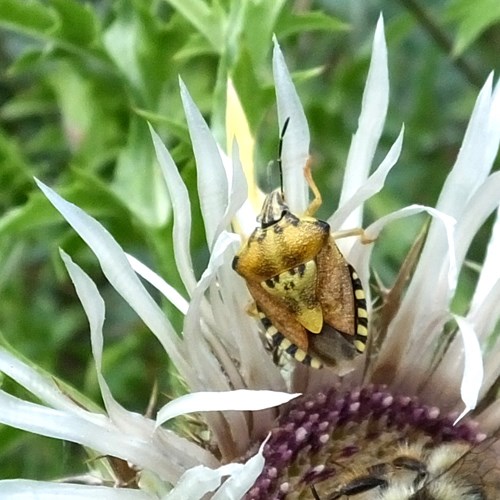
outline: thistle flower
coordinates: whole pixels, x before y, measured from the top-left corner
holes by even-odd
[[[247,188],[244,171],[252,167],[252,141],[231,85],[228,94],[228,155],[217,143],[181,81],[181,93],[198,170],[198,188],[210,260],[200,279],[195,278],[189,252],[191,214],[187,191],[173,161],[157,134],[152,130],[154,146],[171,198],[174,218],[173,237],[176,265],[189,297],[188,302],[157,275],[126,254],[99,223],[39,182],[41,190],[95,253],[108,280],[156,335],[191,392],[160,410],[155,421],[125,410],[112,396],[101,372],[104,304],[94,283],[64,252],[60,252],[89,319],[93,354],[106,412],[85,410],[48,377],[0,349],[0,369],[38,397],[45,405],[24,402],[0,390],[1,422],[26,430],[83,444],[100,455],[112,456],[131,463],[129,470],[137,471],[127,483],[109,468],[94,466],[91,475],[79,479],[82,484],[0,481],[2,494],[32,491],[40,497],[63,493],[68,498],[96,493],[101,498],[200,498],[213,491],[215,498],[342,498],[491,498],[500,490],[499,449],[496,438],[500,409],[494,390],[498,384],[497,344],[490,337],[499,316],[500,272],[494,259],[498,251],[500,222],[496,222],[469,311],[464,318],[452,314],[450,305],[467,249],[480,225],[499,204],[499,174],[489,174],[500,140],[499,86],[493,89],[491,76],[479,94],[459,156],[445,183],[436,209],[414,205],[385,216],[364,229],[367,237],[375,240],[390,221],[425,211],[433,217],[424,244],[419,239],[391,289],[381,292],[381,305],[374,309],[368,296],[371,330],[367,354],[356,359],[347,374],[328,369],[316,370],[300,365],[276,366],[261,339],[259,322],[247,312],[250,299],[245,283],[230,267],[243,239],[252,232],[262,198],[249,175]],[[359,124],[348,157],[339,209],[327,220],[333,229],[361,227],[363,202],[383,188],[385,178],[397,161],[402,145],[402,131],[380,165],[369,174],[385,120],[389,95],[386,49],[381,19],[377,27]],[[273,58],[280,130],[289,118],[282,154],[284,192],[291,211],[300,214],[308,207],[308,188],[302,172],[309,155],[309,133],[306,118],[276,41]],[[200,412],[209,432],[209,441],[193,440],[161,427],[168,419],[189,412]],[[347,260],[353,264],[368,292],[371,247],[353,238],[338,242]],[[180,338],[141,283],[138,274],[153,284],[185,315],[183,334]],[[305,395],[277,409],[300,392]]]

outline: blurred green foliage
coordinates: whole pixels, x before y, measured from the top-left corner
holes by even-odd
[[[231,75],[258,143],[256,157],[262,167],[275,156],[278,135],[271,70],[271,37],[276,33],[294,77],[310,123],[316,176],[324,197],[323,215],[335,209],[351,136],[356,128],[374,29],[382,5],[378,2],[362,0],[273,0],[125,0],[81,2],[76,0],[1,0],[0,13],[0,330],[9,344],[26,357],[99,402],[98,390],[93,371],[86,320],[58,257],[58,247],[63,247],[95,279],[107,303],[105,373],[116,398],[131,410],[144,412],[154,381],[158,382],[162,400],[180,390],[158,343],[104,280],[90,252],[35,187],[33,177],[38,177],[102,222],[123,246],[182,290],[173,262],[169,200],[155,161],[146,119],[162,134],[189,188],[194,212],[192,251],[199,274],[207,258],[196,193],[194,165],[178,91],[178,76],[182,77],[220,141],[224,144],[224,101],[227,74]],[[367,222],[412,202],[434,205],[443,181],[456,156],[478,88],[491,70],[498,69],[500,5],[497,0],[400,1],[383,3],[390,63],[391,95],[388,119],[378,155],[380,159],[391,145],[404,121],[406,128],[404,151],[383,192],[368,204]],[[6,428],[0,428],[1,477],[51,478],[83,470],[80,452],[73,446]],[[424,219],[400,221],[385,232],[376,247],[374,267],[385,283],[389,284]],[[476,273],[466,270],[456,308],[463,308]],[[481,261],[487,228],[471,250],[470,259]],[[182,318],[166,303],[165,311],[181,332]],[[12,381],[3,380],[3,386],[11,390]]]

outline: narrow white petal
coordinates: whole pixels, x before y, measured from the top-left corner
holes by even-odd
[[[339,206],[342,206],[359,188],[367,179],[376,149],[382,133],[388,106],[389,94],[389,82],[387,60],[387,49],[384,34],[384,24],[382,16],[380,16],[376,29],[374,38],[371,61],[362,101],[362,106],[358,124],[358,128],[352,140],[348,156]],[[362,207],[359,207],[346,218],[343,228],[361,227],[362,221]]]
[[[133,429],[133,433],[145,439],[150,437],[152,430],[152,423],[140,415],[129,413],[114,400],[102,374],[103,334],[102,330],[105,316],[105,309],[104,302],[95,284],[83,270],[73,262],[69,256],[61,250],[60,253],[88,319],[90,328],[92,352],[95,364],[99,386],[103,400],[109,415],[115,424],[124,430]]]
[[[500,80],[498,80],[493,90],[493,92],[490,109],[490,118],[488,126],[488,139],[485,152],[485,164],[493,164],[498,152],[500,137]]]
[[[227,178],[217,144],[209,128],[191,97],[184,83],[180,79],[180,86],[181,96],[187,121],[197,168],[198,192],[208,245],[211,249],[217,236],[216,232],[219,221],[223,218],[228,202],[228,189]]]
[[[457,262],[461,265],[465,259],[467,252],[474,237],[486,220],[491,214],[500,204],[500,172],[495,172],[489,176],[470,198],[465,205],[463,214],[458,220],[455,237],[457,256]],[[497,265],[495,269],[491,269],[492,274],[492,278],[500,276],[500,272]]]
[[[159,340],[181,373],[185,373],[188,369],[179,350],[179,341],[175,331],[159,307],[148,293],[131,267],[122,249],[106,229],[94,219],[76,206],[66,201],[51,189],[40,181],[36,180],[39,187],[48,199],[70,224],[91,249],[99,260],[102,269],[108,280],[115,289],[137,313]]]
[[[105,312],[104,303],[95,284],[83,270],[73,262],[68,255],[61,251],[61,255],[88,319],[90,328],[92,352],[95,363],[98,381],[103,401],[109,416],[118,429],[128,436],[132,436],[145,442],[149,442],[154,431],[154,422],[143,416],[125,409],[114,399],[102,373],[103,335],[102,331],[104,322]],[[150,446],[156,446],[153,442]]]
[[[104,322],[105,312],[105,307],[104,302],[95,284],[83,270],[72,261],[68,254],[67,254],[60,248],[60,255],[65,265],[71,280],[89,321],[91,336],[92,353],[97,367],[98,373],[101,373],[102,360],[103,340],[102,330]]]
[[[184,336],[186,343],[186,351],[193,369],[199,371],[200,376],[197,377],[198,388],[209,388],[217,390],[224,390],[228,389],[225,375],[221,373],[220,364],[214,357],[212,349],[207,345],[207,341],[202,335],[200,328],[201,307],[204,296],[210,285],[216,278],[218,269],[232,260],[239,245],[239,238],[231,232],[223,231],[216,241],[210,256],[209,262],[193,293],[189,309],[184,322]],[[198,387],[201,382],[204,387]]]
[[[227,206],[223,216],[220,220],[216,228],[215,237],[218,237],[222,231],[229,227],[237,212],[243,205],[247,197],[247,184],[239,156],[239,149],[236,140],[234,140],[232,146],[232,161],[229,163],[228,167],[230,182],[230,187],[229,198]]]
[[[428,344],[434,342],[434,337],[429,335],[423,340],[419,333],[424,330],[424,321],[432,323],[435,321],[435,314],[441,314],[448,309],[440,307],[430,309],[423,318],[415,317],[415,305],[405,296],[394,319],[389,326],[386,340],[376,360],[376,365],[384,365],[389,362],[393,365],[404,366],[408,359],[407,356],[414,357],[414,344],[419,341],[419,352],[424,353]],[[454,230],[456,222],[453,218],[433,208],[420,205],[411,205],[381,218],[364,230],[369,238],[376,238],[385,225],[394,220],[420,213],[425,211],[441,223],[441,231],[444,227],[449,250],[448,260],[441,263],[444,279],[433,281],[434,285],[443,282],[440,286],[448,290],[452,282],[456,282],[457,271],[456,266],[454,244]],[[372,249],[372,245],[362,245],[357,242],[349,256],[361,279],[366,279],[369,273],[368,264]],[[394,376],[394,386],[400,381],[396,366]],[[413,377],[411,382],[415,383],[417,378]],[[439,290],[435,290],[435,294],[439,296]],[[359,267],[355,266],[359,263]]]
[[[485,180],[491,168],[491,154],[492,140],[497,140],[497,134],[490,131],[491,121],[491,106],[492,102],[491,89],[492,80],[490,76],[479,94],[459,153],[454,166],[446,180],[437,204],[437,209],[459,220],[465,215],[468,202]],[[440,276],[442,263],[447,258],[448,246],[440,226],[432,221],[421,256],[406,295],[408,301],[414,304],[416,317],[425,317],[435,305],[435,284],[427,276]],[[449,300],[453,292],[454,288],[451,288],[443,299]]]
[[[204,466],[197,466],[185,472],[171,492],[164,497],[164,500],[199,500],[206,498],[206,494],[214,491],[220,486],[222,479],[235,473],[243,468],[243,464],[231,463],[222,466],[216,469],[212,469]]]
[[[132,461],[136,465],[152,470],[165,480],[173,480],[181,474],[179,468],[167,455],[160,452],[148,442],[128,434],[125,440],[123,431],[114,427],[104,415],[92,415],[92,419],[87,419],[61,411],[18,399],[0,390],[0,423],[13,427],[45,436],[76,443],[86,446],[104,455],[110,455]]]
[[[239,145],[236,139],[234,139],[231,150],[232,166],[232,179],[230,193],[230,203],[231,209],[228,213],[233,214],[242,207],[248,196],[248,185],[242,163],[240,157],[240,150]]]
[[[492,230],[491,236],[488,245],[486,254],[475,291],[474,295],[471,302],[471,311],[478,309],[487,298],[491,290],[500,278],[500,267],[498,264],[498,260],[500,253],[500,210],[497,210],[496,218]]]
[[[85,410],[69,397],[62,392],[60,387],[56,384],[51,376],[40,371],[28,365],[0,346],[0,372],[2,372],[17,382],[46,404],[54,408],[78,414],[87,414],[89,413]]]
[[[481,350],[476,334],[473,327],[465,318],[458,316],[454,316],[462,336],[464,353],[464,368],[461,386],[461,397],[466,407],[454,423],[456,423],[464,417],[469,411],[473,410],[476,406],[482,383],[484,373]]]
[[[449,252],[449,262],[446,270],[447,284],[450,285],[456,282],[457,276],[457,268],[455,256],[454,234],[456,223],[455,219],[433,208],[418,204],[414,204],[403,208],[380,218],[365,229],[365,237],[376,240],[386,225],[395,220],[415,215],[423,212],[427,213],[442,223],[441,230],[444,226]],[[369,265],[371,253],[373,249],[373,244],[363,244],[358,240],[349,254],[349,260],[356,269],[363,283],[367,283],[369,276]]]
[[[255,411],[278,406],[298,397],[298,393],[292,394],[283,392],[263,390],[232,390],[234,391],[212,392],[200,392],[188,394],[175,399],[160,409],[157,416],[157,426],[177,416],[188,413],[211,411]]]
[[[261,445],[257,453],[244,464],[236,463],[230,463],[215,469],[199,466],[186,471],[177,483],[175,487],[165,498],[165,500],[199,500],[206,497],[206,494],[215,491],[220,485],[223,478],[229,476],[222,487],[210,498],[221,500],[236,500],[241,499],[254,483],[262,471],[265,463],[263,455],[263,450],[269,436]]]
[[[343,226],[346,219],[356,208],[360,206],[368,199],[380,191],[383,187],[388,174],[399,158],[402,147],[404,132],[404,126],[403,126],[398,137],[384,159],[377,168],[370,176],[344,204],[339,207],[328,221],[331,227],[335,230]]]
[[[500,302],[500,278],[497,277],[496,281],[492,286],[488,288],[488,293],[483,297],[481,302],[475,303],[470,309],[467,318],[474,326],[479,339],[483,342],[494,332],[495,325],[496,325],[500,318],[500,309],[498,305]],[[496,358],[493,362],[497,363]],[[483,272],[482,270],[481,275],[482,277]],[[492,359],[494,356],[490,356]]]
[[[213,497],[213,500],[240,499],[248,492],[262,472],[265,464],[265,459],[263,455],[264,446],[265,446],[270,437],[270,433],[259,448],[258,452],[245,463],[243,467],[232,474],[216,493]]]
[[[174,252],[177,268],[186,290],[190,293],[196,284],[191,258],[190,247],[191,221],[191,211],[190,202],[187,189],[170,154],[159,137],[150,125],[150,129],[158,161],[166,183],[173,209],[173,240]]]
[[[165,298],[184,315],[186,314],[189,306],[189,302],[172,286],[168,283],[160,276],[133,256],[127,253],[125,254],[131,266],[136,273],[152,285],[159,291],[160,291]]]
[[[186,356],[189,363],[193,368],[193,374],[187,380],[192,391],[227,391],[231,389],[231,384],[241,388],[241,376],[238,371],[238,367],[228,353],[227,347],[220,336],[205,325],[200,320],[205,293],[209,290],[212,294],[217,294],[219,280],[218,275],[220,267],[229,267],[239,245],[239,238],[231,232],[223,231],[216,241],[210,257],[210,261],[193,294],[189,309],[184,322],[184,335]],[[210,423],[214,438],[222,449],[238,447],[242,453],[248,444],[249,434],[248,424],[242,412],[228,412],[223,415],[219,413],[209,413],[206,418]]]
[[[192,465],[194,456],[197,464],[203,461],[207,464],[212,462],[211,457],[206,455],[202,449],[184,444],[180,452],[172,434],[159,436],[157,433],[155,441],[151,439],[155,430],[155,426],[153,421],[143,416],[125,409],[114,399],[102,374],[102,360],[103,338],[102,331],[105,313],[104,303],[95,284],[77,265],[73,263],[68,255],[61,251],[61,255],[69,273],[89,321],[90,327],[92,351],[95,362],[97,377],[103,400],[111,420],[114,429],[122,435],[127,435],[129,440],[134,440],[151,449],[157,449],[157,453],[166,456],[175,457],[175,465],[164,473],[170,475],[168,479],[177,478],[182,463]],[[141,453],[134,450],[126,458],[136,464],[152,466],[148,463],[143,464],[144,458]]]
[[[308,187],[304,177],[303,170],[309,158],[310,135],[307,120],[301,103],[289,73],[282,53],[276,38],[273,38],[274,45],[273,54],[273,73],[275,83],[280,135],[285,122],[289,118],[288,126],[283,141],[282,159],[284,191],[288,205],[293,213],[304,213],[308,205]]]
[[[13,479],[9,480],[0,480],[0,497],[12,500],[53,500],[57,499],[72,500],[95,498],[101,500],[154,500],[154,498],[143,491],[130,489],[90,485],[69,484],[19,479]]]
[[[486,163],[485,158],[486,152],[491,152],[491,145],[489,128],[491,123],[490,118],[492,99],[492,75],[490,75],[478,96],[455,164],[445,182],[436,208],[456,217],[463,212],[466,201],[474,194],[476,190],[485,180],[492,166],[492,160]]]
[[[418,344],[424,354],[420,358],[421,370],[426,370],[432,356],[432,345],[444,324],[457,283],[459,269],[462,265],[473,237],[491,212],[499,203],[498,193],[500,189],[500,173],[494,173],[485,180],[468,201],[464,201],[463,213],[457,223],[453,237],[454,250],[450,246],[450,234],[445,240],[441,226],[433,229],[433,237],[444,241],[435,247],[436,255],[432,253],[433,247],[427,247],[427,256],[423,252],[415,273],[408,291],[402,303],[398,314],[394,321],[394,341],[407,342],[407,355],[411,357],[411,347],[422,331],[428,332],[424,339]],[[473,323],[478,335],[483,337],[490,327],[492,318],[481,318],[477,316],[477,310],[472,309],[468,317]],[[442,264],[450,261],[447,277]],[[424,258],[431,259],[425,268],[422,263]],[[415,372],[411,377],[412,381],[417,379]],[[438,267],[432,259],[440,260]],[[398,329],[406,333],[397,335]],[[413,325],[409,329],[403,325]],[[498,270],[492,273],[498,276]],[[449,260],[454,255],[454,262]],[[431,281],[428,276],[434,276]],[[440,245],[444,250],[439,250]]]

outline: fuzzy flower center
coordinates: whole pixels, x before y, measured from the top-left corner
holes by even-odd
[[[485,439],[472,420],[453,425],[457,413],[442,415],[438,408],[422,405],[416,398],[391,394],[384,386],[371,386],[342,393],[334,389],[295,401],[274,430],[264,449],[266,464],[262,474],[247,495],[246,499],[302,499],[308,498],[333,499],[340,498],[369,499],[441,498],[434,492],[443,489],[442,481],[456,482],[456,486],[444,485],[459,499],[484,499],[480,478],[475,478],[473,473],[467,473],[465,478],[457,472],[460,463],[476,445]]]

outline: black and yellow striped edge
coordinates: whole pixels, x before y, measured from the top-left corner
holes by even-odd
[[[359,353],[363,353],[365,351],[368,333],[368,314],[366,304],[366,297],[359,277],[353,267],[349,265],[355,303],[355,328],[356,330],[353,341],[354,346]]]
[[[280,332],[276,328],[263,312],[259,310],[259,317],[265,329],[265,332],[273,347],[285,352],[291,356],[296,360],[306,365],[316,369],[323,368],[323,363],[318,358],[311,356],[290,341]]]

